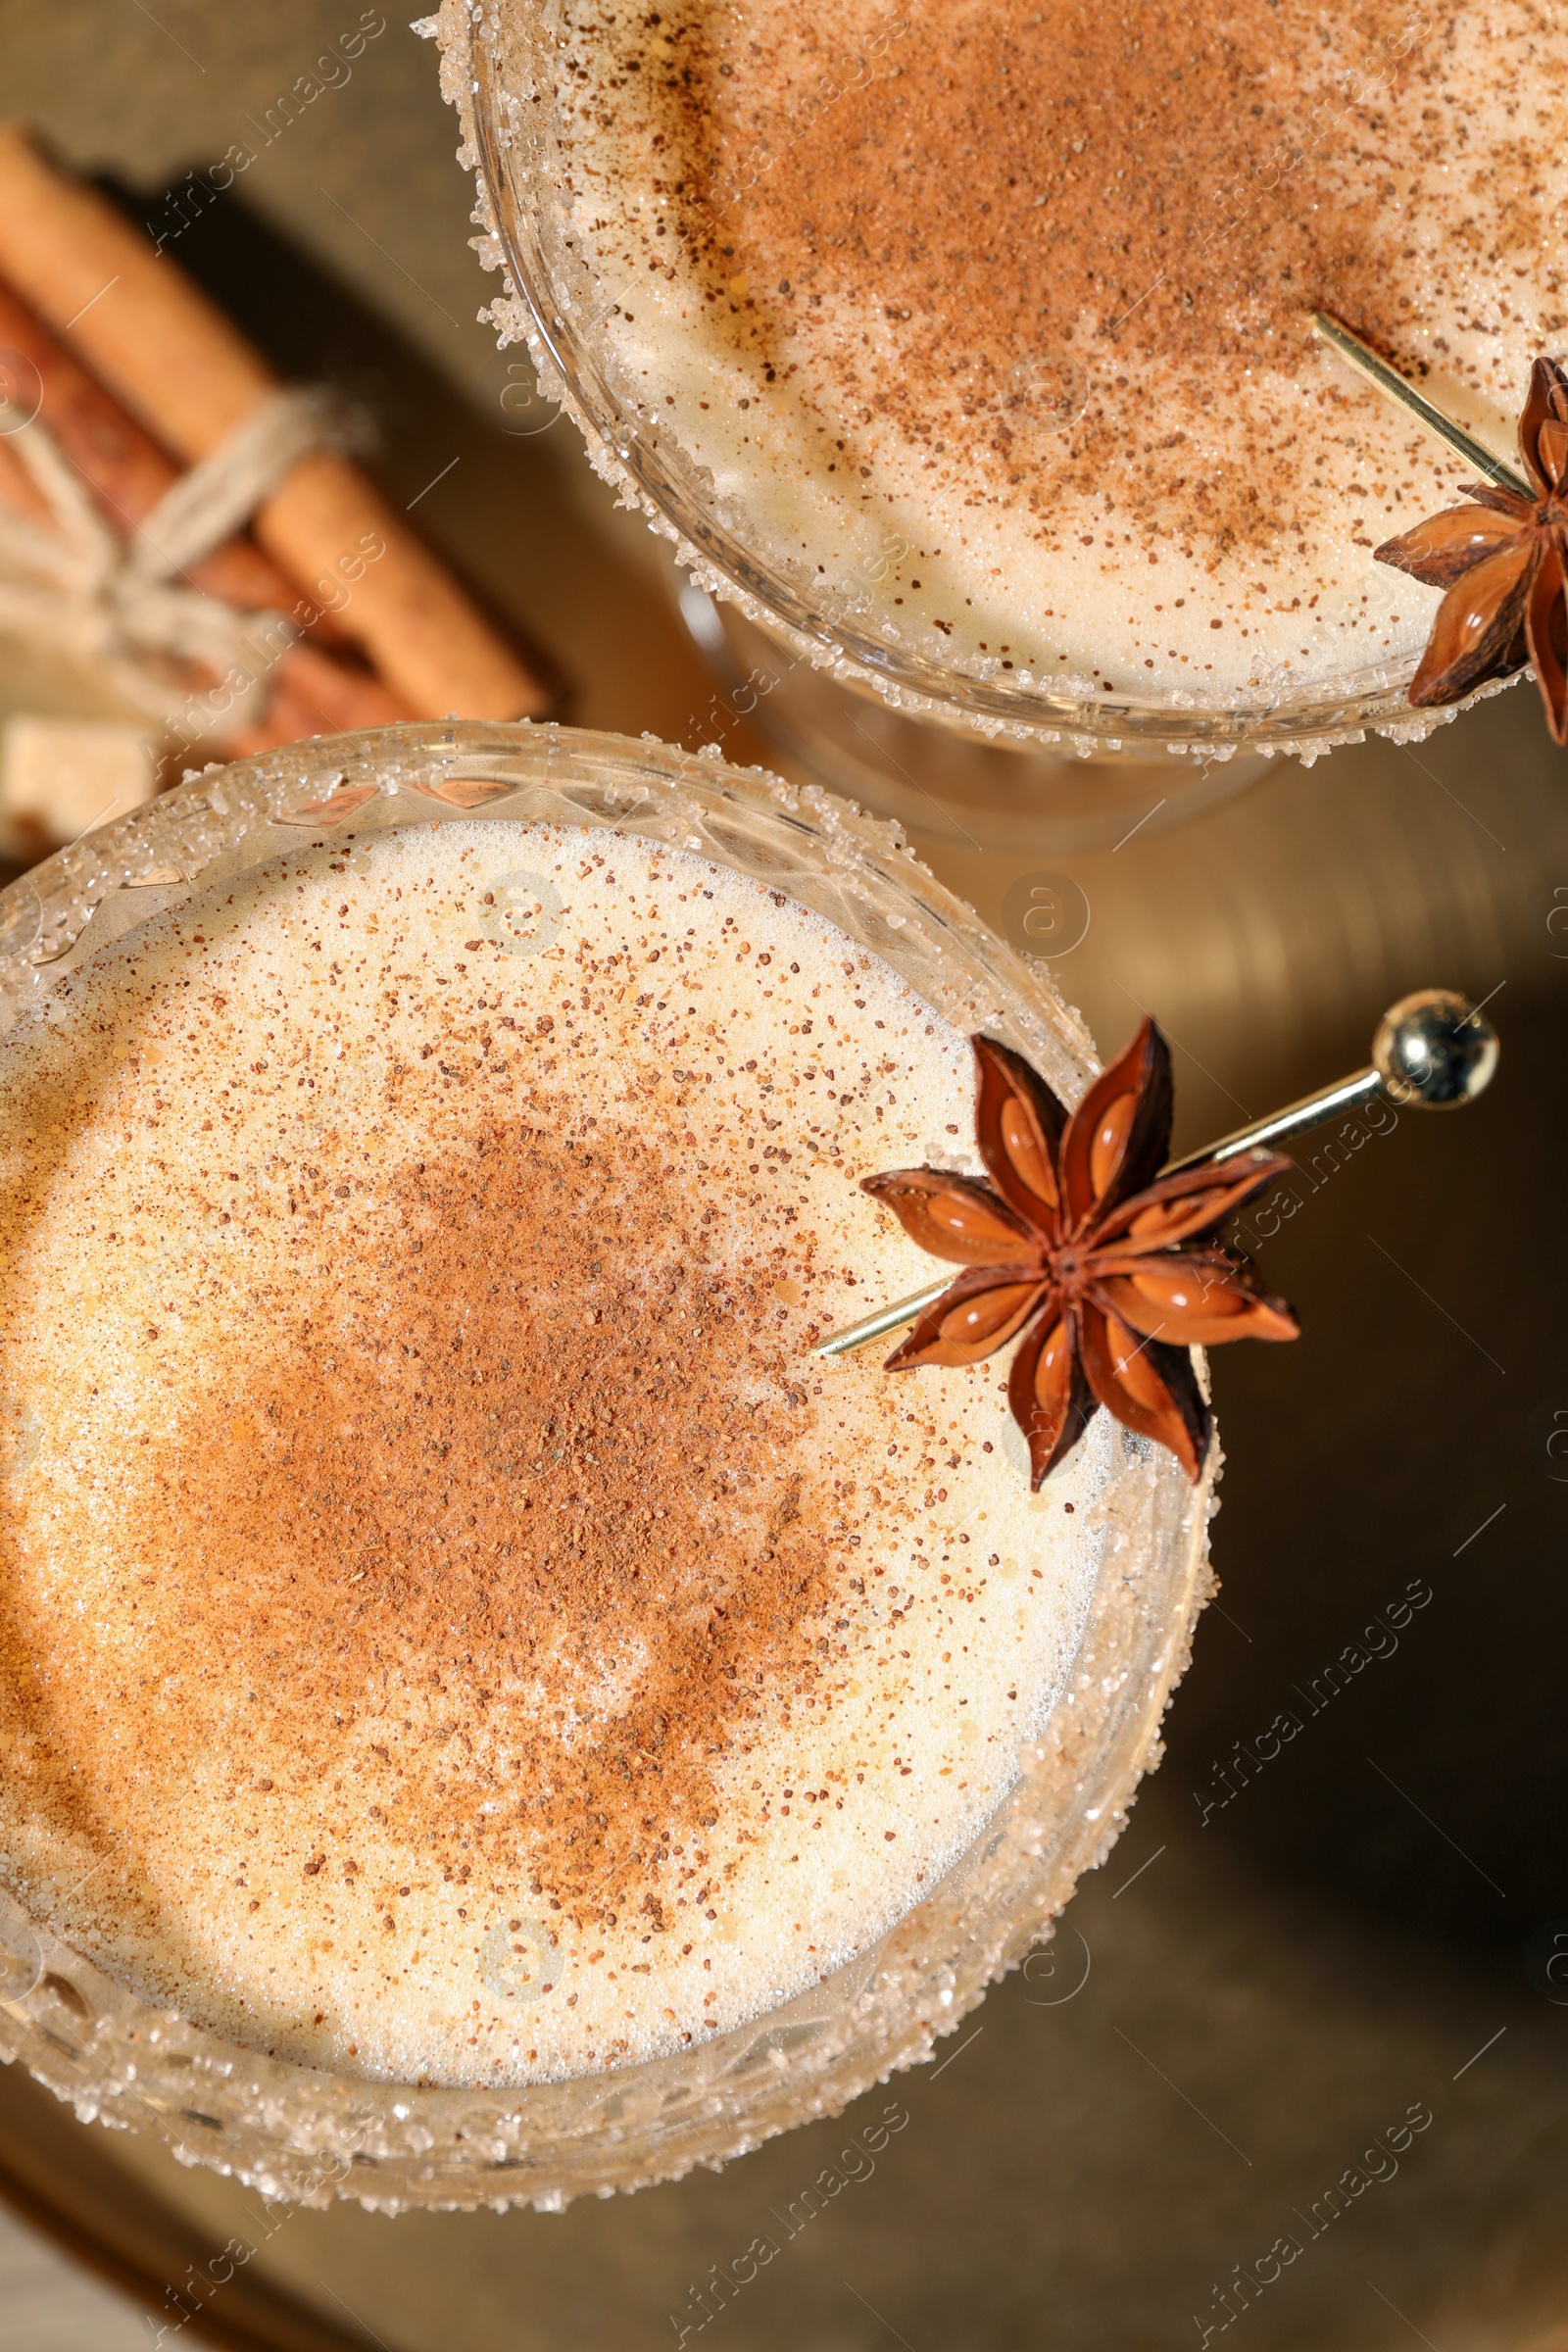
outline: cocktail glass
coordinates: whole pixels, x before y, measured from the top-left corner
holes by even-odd
[[[361,2079],[268,2058],[142,1998],[24,1912],[0,1883],[0,2056],[20,2062],[82,2115],[157,2135],[185,2159],[228,2169],[270,2194],[318,2204],[347,2195],[383,2209],[529,2203],[556,2210],[576,2194],[636,2186],[739,2153],[798,2122],[835,2111],[892,2069],[919,2061],[1049,1926],[1118,1832],[1187,1652],[1203,1587],[1213,1469],[1193,1489],[1169,1455],[1102,1419],[1103,1483],[1083,1537],[1100,1547],[1092,1597],[1060,1697],[1025,1751],[1021,1774],[966,1853],[924,1900],[825,1983],[704,2046],[652,2062],[526,2087],[447,2090]],[[1082,1092],[1093,1065],[1089,1040],[1039,969],[1026,966],[908,855],[898,833],[822,793],[657,745],[564,728],[449,723],[319,739],[204,774],[158,801],[83,837],[0,894],[0,1032],[46,999],[59,982],[154,915],[312,843],[346,855],[373,834],[463,819],[507,829],[506,858],[525,869],[531,825],[646,838],[712,860],[799,900],[880,958],[959,1030],[982,1026],[1024,1053],[1068,1100]]]
[[[1035,678],[993,658],[940,660],[899,642],[885,525],[844,516],[825,565],[771,545],[763,497],[715,479],[686,449],[663,384],[629,376],[606,327],[611,309],[573,221],[555,67],[560,35],[550,0],[494,0],[482,9],[447,0],[440,17],[444,87],[463,117],[466,161],[476,171],[481,259],[505,271],[506,290],[492,308],[502,337],[526,346],[545,396],[561,403],[583,434],[594,467],[668,540],[695,586],[715,601],[716,625],[688,616],[721,673],[751,683],[748,716],[819,773],[920,823],[919,797],[965,808],[976,790],[1004,816],[1009,798],[1040,847],[1100,847],[1091,795],[1069,781],[1074,760],[1094,760],[1110,812],[1147,805],[1152,775],[1167,800],[1161,821],[1207,805],[1225,786],[1214,774],[1239,756],[1237,784],[1280,751],[1310,760],[1370,730],[1416,741],[1455,712],[1412,710],[1404,697],[1414,662],[1348,661],[1332,680],[1293,687],[1263,678],[1236,689],[1143,698],[1100,691],[1092,679]],[[919,750],[910,779],[910,721],[957,739],[945,757],[940,733]],[[1006,760],[976,762],[976,747],[1014,754],[1016,783],[1009,793]]]

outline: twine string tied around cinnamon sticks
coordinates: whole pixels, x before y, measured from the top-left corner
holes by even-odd
[[[7,436],[49,510],[46,526],[0,507],[0,631],[102,669],[135,709],[158,720],[188,710],[188,697],[168,671],[168,659],[199,663],[219,678],[235,674],[249,681],[203,724],[201,733],[225,734],[258,718],[270,689],[267,672],[252,678],[246,651],[260,629],[279,651],[301,632],[284,614],[239,610],[216,596],[179,582],[179,577],[233,534],[302,458],[319,449],[347,447],[353,436],[351,417],[328,388],[306,386],[273,390],[212,453],[179,477],[125,543],[107,525],[45,425],[35,416]]]

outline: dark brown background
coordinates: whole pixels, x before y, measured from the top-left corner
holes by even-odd
[[[1087,856],[925,846],[940,873],[994,920],[1016,880],[1054,866],[1088,895],[1090,931],[1058,972],[1107,1051],[1153,1009],[1178,1049],[1181,1144],[1196,1144],[1362,1061],[1376,1013],[1404,989],[1440,981],[1491,999],[1506,1056],[1487,1102],[1456,1119],[1409,1117],[1318,1176],[1263,1259],[1306,1324],[1298,1347],[1223,1351],[1215,1368],[1228,1468],[1213,1544],[1223,1587],[1168,1723],[1169,1753],[1105,1867],[1086,1884],[1051,1951],[997,1990],[930,2067],[865,2101],[901,2100],[908,2125],[699,2336],[690,2290],[740,2254],[864,2128],[858,2111],[779,2141],[726,2172],[566,2214],[378,2218],[349,2207],[257,2224],[254,2197],[147,2144],[79,2126],[25,2080],[0,2072],[0,2185],[129,2287],[131,2303],[89,2303],[26,2264],[24,2240],[0,2236],[0,2286],[13,2352],[152,2340],[136,2313],[235,2233],[267,2241],[210,2311],[230,2342],[563,2352],[707,2342],[741,2352],[1145,2351],[1210,2341],[1251,2347],[1559,2352],[1568,2345],[1568,2017],[1528,1958],[1532,1937],[1568,1917],[1563,1722],[1565,1485],[1554,1482],[1544,1441],[1568,1390],[1562,1308],[1568,913],[1568,762],[1551,751],[1527,686],[1408,750],[1376,742],[1305,770],[1292,761],[1195,822]],[[609,500],[564,421],[524,439],[498,430],[480,276],[431,50],[391,21],[335,88],[264,148],[264,112],[360,14],[349,0],[276,0],[266,10],[135,0],[0,6],[4,92],[78,164],[114,174],[155,227],[176,222],[163,192],[241,139],[260,152],[235,193],[172,242],[289,370],[337,380],[379,420],[378,472],[437,542],[566,676],[580,721],[760,756],[681,634],[662,546]],[[1198,1800],[1238,1740],[1250,1741],[1414,1579],[1432,1600],[1206,1827]],[[1434,2116],[1399,2166],[1313,2240],[1300,2217],[1413,2102]],[[1222,2333],[1216,2291],[1289,2230],[1307,2250]]]

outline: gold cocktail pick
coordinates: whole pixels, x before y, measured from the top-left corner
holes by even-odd
[[[1321,340],[1379,392],[1413,416],[1425,428],[1472,466],[1486,479],[1532,501],[1536,495],[1524,476],[1447,416],[1333,315],[1314,313],[1313,325]]]
[[[1167,1162],[1159,1172],[1161,1178],[1206,1163],[1218,1164],[1251,1153],[1264,1154],[1279,1142],[1380,1096],[1401,1106],[1451,1109],[1473,1101],[1491,1081],[1499,1054],[1496,1032],[1482,1010],[1454,992],[1430,988],[1403,998],[1385,1013],[1373,1038],[1371,1062],[1359,1070],[1198,1151]],[[843,1356],[915,1321],[942,1297],[955,1278],[952,1270],[918,1293],[893,1302],[821,1340],[812,1352],[827,1359]]]

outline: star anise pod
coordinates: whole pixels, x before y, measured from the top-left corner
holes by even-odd
[[[1414,707],[1434,707],[1455,702],[1488,679],[1511,674],[1529,663],[1534,668],[1555,742],[1568,743],[1568,368],[1555,359],[1535,361],[1530,391],[1519,424],[1520,450],[1536,498],[1494,485],[1476,485],[1467,491],[1470,504],[1446,511],[1375,550],[1376,560],[1402,569],[1425,584],[1447,589],[1407,698]]]
[[[1288,1306],[1263,1288],[1249,1258],[1217,1238],[1226,1219],[1293,1164],[1284,1156],[1254,1152],[1233,1163],[1203,1164],[1160,1178],[1173,1114],[1169,1049],[1152,1021],[1148,1021],[1070,1115],[1042,1077],[1019,1055],[986,1036],[971,1038],[977,1065],[977,1147],[991,1181],[930,1168],[891,1171],[862,1179],[862,1189],[888,1204],[920,1247],[965,1267],[887,1361],[887,1370],[976,1364],[1018,1337],[1007,1389],[1011,1410],[1028,1443],[1035,1490],[1074,1446],[1100,1403],[1129,1427],[1166,1446],[1196,1481],[1207,1451],[1213,1421],[1191,1363],[1190,1347],[1244,1337],[1291,1340],[1298,1329]]]

